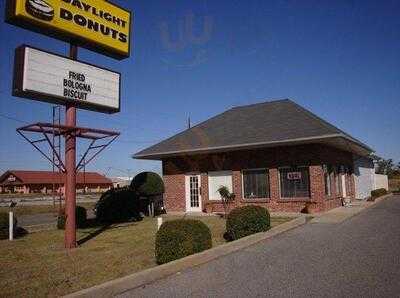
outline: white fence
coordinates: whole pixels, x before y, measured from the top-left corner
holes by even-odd
[[[374,189],[378,189],[383,188],[387,190],[389,189],[388,182],[388,177],[387,175],[375,174],[375,185]]]

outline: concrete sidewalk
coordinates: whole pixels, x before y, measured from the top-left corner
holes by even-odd
[[[364,200],[359,200],[353,201],[349,207],[339,207],[320,214],[315,214],[315,217],[311,221],[311,223],[340,223],[363,211],[363,210],[371,207],[392,195],[388,194],[379,198],[372,202]]]

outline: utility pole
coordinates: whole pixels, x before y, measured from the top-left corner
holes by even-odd
[[[52,189],[53,203],[53,207],[57,206],[56,205],[56,196],[58,196],[60,203],[59,211],[61,211],[61,199],[60,190],[62,183],[62,173],[59,168],[60,164],[56,155],[61,156],[61,136],[55,134],[55,125],[61,125],[61,107],[58,105],[52,107],[52,121],[53,127],[52,132],[53,130],[52,137],[52,162],[53,182]],[[57,186],[57,191],[55,190]],[[54,178],[57,177],[58,179]]]
[[[191,127],[191,120],[189,115],[188,117],[188,129],[192,128]]]
[[[84,155],[79,155],[80,158],[82,158],[83,172],[83,194],[86,194],[86,156]]]
[[[86,158],[84,155],[83,160],[83,168],[84,172],[83,172],[84,188],[83,193],[86,194]]]

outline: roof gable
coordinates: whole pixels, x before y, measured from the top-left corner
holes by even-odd
[[[188,152],[212,151],[218,149],[238,148],[256,146],[260,146],[264,144],[278,144],[288,142],[313,140],[325,138],[343,137],[369,150],[372,150],[354,138],[302,107],[290,100],[286,99],[233,108],[212,118],[142,151],[135,154],[134,158],[152,158],[159,159],[157,157]]]
[[[8,171],[1,175],[0,178],[0,183],[18,183],[22,180],[13,173],[9,171]]]

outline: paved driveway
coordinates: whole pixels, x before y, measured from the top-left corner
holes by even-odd
[[[135,289],[121,295],[121,297],[251,297],[259,296],[280,297],[400,297],[400,195],[384,201],[350,219],[339,224],[311,223],[251,247],[173,276],[142,288]]]

